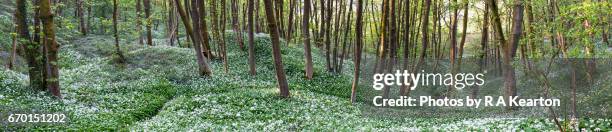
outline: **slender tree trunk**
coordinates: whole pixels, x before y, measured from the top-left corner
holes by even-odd
[[[11,35],[12,41],[12,48],[9,60],[7,65],[7,69],[12,70],[14,68],[16,56],[17,46],[16,35]]]
[[[388,18],[389,10],[389,0],[383,0],[383,9],[381,29],[380,36],[381,34],[380,40],[380,44],[379,48],[380,52],[379,59],[380,57],[380,68],[379,68],[377,73],[383,73],[387,67],[387,58],[386,58],[389,51],[388,36],[387,38],[388,33],[387,33],[389,22],[389,16]],[[390,90],[391,89],[387,86],[383,88],[382,97],[384,98],[388,98]]]
[[[42,0],[39,2],[40,14],[40,18],[43,24],[45,39],[45,45],[48,50],[48,55],[46,56],[49,66],[49,75],[46,79],[47,84],[47,88],[55,97],[62,98],[60,91],[59,78],[58,54],[59,46],[55,39],[54,23],[53,16],[51,9],[51,5],[50,1],[46,0]]]
[[[467,29],[469,14],[468,16],[469,6],[469,2],[468,0],[464,0],[464,4],[463,21],[463,26],[462,28],[463,32],[460,43],[458,54],[458,70],[461,70],[462,61],[464,49],[467,33]]]
[[[479,71],[482,72],[483,72],[485,67],[486,67],[486,60],[488,52],[487,51],[488,47],[489,31],[489,5],[487,4],[485,4],[485,8],[483,18],[482,30],[481,37],[481,52],[479,56]],[[473,87],[471,95],[474,99],[475,98],[478,96],[479,90],[479,86],[474,86],[476,87]]]
[[[355,41],[356,41],[355,49],[354,54],[355,65],[353,83],[352,82],[351,101],[353,105],[356,101],[356,94],[359,81],[360,69],[361,54],[362,50],[363,42],[362,36],[363,38],[362,27],[362,22],[363,16],[362,18],[363,10],[363,0],[356,0],[358,1],[357,6],[357,12],[355,29],[356,33]]]
[[[240,27],[238,17],[239,17],[238,15],[239,9],[237,0],[232,0],[231,6],[232,12],[232,22],[235,38],[236,36],[236,41],[241,49],[244,49],[243,42],[242,38],[243,40],[242,32],[240,29]]]
[[[410,28],[411,24],[408,22],[411,20],[406,20],[408,21],[404,21],[404,31],[403,42],[404,40],[403,55],[404,60],[403,63],[403,70],[408,70],[409,60],[409,56],[410,52],[409,47],[410,47],[409,43],[410,39],[409,38],[410,33]],[[405,19],[409,19],[410,11],[410,2],[412,2],[408,0],[406,1],[405,2],[405,10],[404,17]],[[409,95],[410,91],[411,90],[407,90],[408,86],[409,85],[404,85],[400,86],[400,96],[404,96]]]
[[[342,73],[343,65],[345,58],[346,52],[349,52],[349,50],[347,47],[347,42],[348,44],[352,43],[350,41],[349,34],[350,36],[351,26],[352,22],[351,19],[353,8],[353,0],[350,0],[349,3],[349,9],[348,11],[346,20],[344,36],[342,48],[342,53],[340,57],[341,59],[339,67],[337,68],[339,73]],[[349,45],[348,47],[350,47]]]
[[[141,5],[142,1],[143,0],[136,0],[136,29],[138,37],[138,44],[141,44],[141,46],[144,42],[142,34],[142,28],[141,30],[142,26],[141,28],[142,23],[141,16],[142,10],[141,12],[142,4]]]
[[[116,54],[117,54],[119,58],[118,57],[118,62],[121,63],[125,63],[125,58],[120,48],[119,41],[118,28],[117,30],[118,23],[117,19],[118,15],[118,5],[117,0],[113,0],[113,26],[115,41]]]
[[[254,25],[255,27],[253,14],[254,12],[254,4],[256,0],[248,0],[248,24],[249,31],[248,36],[248,40],[249,50],[248,48],[249,56],[249,62],[250,74],[252,75],[256,75],[256,71],[255,54],[254,35]]]
[[[85,24],[85,21],[83,11],[83,0],[76,0],[76,13],[77,11],[76,15],[78,16],[79,20],[79,31],[80,31],[82,35],[87,35],[87,28]]]
[[[457,7],[453,7],[453,14],[451,19],[450,40],[450,52],[449,56],[451,65],[450,67],[451,74],[454,74],[456,71],[457,45],[457,39],[456,41],[457,35],[457,29],[458,13],[458,9]],[[450,94],[454,93],[455,89],[453,86],[449,86],[447,92]],[[457,0],[453,0],[452,3],[452,4],[456,4],[458,3]]]
[[[340,36],[339,34],[341,29],[340,26],[341,20],[342,22],[342,17],[344,8],[344,4],[342,4],[339,2],[335,5],[340,6],[336,8],[339,9],[335,12],[337,12],[336,16],[334,30],[335,28],[334,35],[334,43],[333,41],[334,46],[332,52],[331,59],[332,57],[332,70],[334,73],[338,73],[338,69],[336,69],[336,68],[338,64],[338,39]],[[344,3],[343,1],[342,3]]]
[[[333,70],[331,64],[332,66],[331,58],[331,54],[330,56],[331,50],[331,29],[332,11],[332,0],[328,0],[327,3],[327,9],[326,20],[329,22],[325,22],[326,27],[325,36],[325,48],[326,66],[328,68],[326,68],[328,72],[332,72]]]
[[[225,54],[225,45],[223,36],[221,36],[223,28],[219,27],[225,23],[220,23],[220,19],[219,18],[223,19],[223,17],[219,17],[224,13],[218,14],[217,9],[218,9],[217,6],[216,0],[212,0],[210,4],[211,4],[211,10],[210,8],[212,18],[211,20],[212,24],[213,36],[218,44],[220,53],[216,53],[221,57],[222,57],[224,64],[224,69],[225,73],[228,73],[229,68],[228,70],[227,60]],[[221,9],[224,9],[223,5],[222,4]]]
[[[309,28],[309,21],[311,10],[310,6],[312,1],[308,0],[304,0],[304,11],[302,25],[302,33],[304,45],[304,52],[306,64],[305,65],[305,75],[308,80],[312,79],[313,75],[313,65],[311,51],[310,39]]]
[[[152,46],[153,46],[152,37],[152,32],[151,30],[152,26],[151,9],[151,0],[143,0],[146,20],[145,27],[146,25],[147,39],[147,45]]]
[[[277,25],[274,14],[274,8],[272,2],[272,0],[264,0],[265,9],[266,15],[266,17],[268,21],[268,27],[270,31],[270,35],[272,40],[272,47],[276,76],[278,83],[279,88],[281,97],[282,97],[286,98],[290,96],[288,83],[287,82],[282,62],[279,34]]]

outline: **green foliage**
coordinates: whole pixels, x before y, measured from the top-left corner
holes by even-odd
[[[386,118],[364,116],[364,111],[373,107],[362,104],[351,105],[349,99],[353,63],[346,60],[344,72],[336,75],[325,71],[324,57],[316,53],[322,52],[313,48],[314,76],[313,80],[306,80],[304,76],[303,48],[299,45],[282,46],[283,62],[291,90],[291,99],[279,98],[274,69],[269,35],[261,34],[256,35],[257,75],[252,76],[248,74],[248,54],[246,49],[241,49],[233,40],[234,32],[227,32],[229,72],[224,74],[223,62],[218,58],[214,58],[209,61],[213,73],[212,77],[198,77],[193,49],[163,46],[143,47],[132,44],[122,45],[127,59],[127,64],[116,64],[111,60],[114,49],[111,38],[103,36],[93,36],[80,39],[62,47],[60,64],[63,68],[61,72],[62,100],[53,99],[44,92],[36,93],[28,92],[25,75],[9,71],[0,71],[0,86],[8,88],[0,90],[0,106],[9,106],[18,110],[39,110],[64,112],[69,115],[70,123],[55,125],[42,125],[8,126],[9,130],[71,130],[76,131],[99,130],[131,130],[176,131],[202,130],[217,131],[237,130],[248,131],[288,131],[299,130],[322,131],[357,131],[448,130],[454,131],[491,129],[496,130],[506,130],[517,128],[528,130],[557,130],[551,120],[526,118],[518,119],[488,118],[406,118],[402,117]],[[590,129],[610,130],[603,124],[610,123],[610,119],[584,119],[580,126]],[[599,104],[606,105],[605,101]],[[14,109],[2,109],[8,111]]]

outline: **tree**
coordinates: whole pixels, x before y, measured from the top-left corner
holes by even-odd
[[[6,67],[8,68],[6,69],[11,69],[11,71],[14,67],[16,58],[17,45],[16,34],[12,33],[11,32],[12,43],[12,47],[8,63]]]
[[[242,50],[243,48],[243,40],[242,30],[241,32],[238,18],[239,17],[238,13],[239,11],[238,4],[237,0],[232,0],[232,6],[231,4],[232,14],[232,22],[234,33],[236,37],[236,41],[239,45]]]
[[[358,1],[357,6],[357,12],[355,28],[356,35],[355,40],[356,41],[354,55],[355,64],[353,81],[352,85],[351,98],[351,102],[354,104],[356,101],[356,93],[358,85],[359,80],[360,68],[361,54],[363,45],[363,41],[362,39],[363,35],[362,30],[362,23],[363,15],[362,17],[363,11],[363,0],[356,0]]]
[[[30,87],[36,90],[41,91],[45,89],[45,86],[43,82],[43,78],[42,74],[43,70],[42,65],[42,60],[39,58],[42,58],[41,49],[41,45],[38,43],[33,43],[30,37],[30,33],[29,33],[27,20],[26,1],[24,0],[16,0],[15,21],[16,28],[18,40],[19,44],[25,45],[26,54],[26,58],[28,65],[28,70]],[[37,17],[33,19],[38,19]]]
[[[47,85],[47,89],[55,96],[62,99],[60,92],[59,77],[58,54],[59,46],[55,39],[55,33],[54,29],[55,27],[53,18],[55,18],[51,10],[51,4],[49,0],[42,0],[39,2],[40,14],[41,21],[42,19],[45,42],[45,47],[47,47],[47,53],[46,60],[49,66],[47,69],[48,75],[45,79]]]
[[[83,10],[83,0],[76,0],[76,13],[79,19],[79,30],[82,34],[83,35],[87,35],[87,28],[85,24],[85,22]]]
[[[264,1],[266,16],[268,23],[268,27],[272,41],[272,46],[273,56],[276,74],[277,79],[281,97],[282,97],[286,98],[290,96],[288,85],[285,75],[283,66],[282,61],[280,45],[279,33],[277,25],[274,14],[275,14],[273,9],[275,9],[273,5],[272,0],[264,0]]]
[[[512,32],[511,30],[512,35],[508,43],[504,47],[503,45],[504,51],[504,57],[503,61],[504,77],[505,95],[506,97],[515,96],[517,95],[515,72],[514,68],[512,65],[512,63],[516,54],[517,47],[519,43],[522,32],[523,16],[523,9],[524,9],[522,0],[515,0],[513,5],[512,22]],[[508,109],[515,109],[518,107],[513,107],[509,106]]]
[[[304,52],[306,64],[305,65],[305,75],[307,79],[312,79],[313,73],[313,68],[311,50],[310,40],[309,27],[309,22],[311,10],[310,6],[312,1],[308,0],[304,0],[304,11],[302,25],[302,33],[304,45]],[[291,32],[291,28],[289,28],[289,32]],[[292,16],[292,13],[289,15]],[[291,25],[291,20],[290,23]]]
[[[456,41],[457,34],[458,8],[456,7],[450,7],[453,8],[453,12],[451,20],[450,39],[450,53],[449,57],[451,65],[450,68],[451,74],[454,74],[456,71],[456,61],[455,61],[457,53],[457,39]],[[450,88],[449,86],[447,91],[451,96],[454,91],[454,87],[451,86]],[[457,0],[453,0],[452,3],[453,5],[457,5]]]
[[[325,26],[326,26],[325,30],[327,30],[323,33],[325,33],[325,50],[326,64],[327,70],[328,72],[332,72],[333,69],[332,68],[330,52],[331,34],[330,35],[331,29],[332,10],[332,0],[328,0],[327,3],[327,12],[326,17],[328,18],[324,19],[328,22],[325,22]]]
[[[296,4],[296,0],[290,0],[290,4],[289,17],[286,35],[287,43],[291,42],[292,36],[293,26],[294,16],[294,12]],[[306,4],[309,5],[311,4]],[[305,7],[306,9],[306,6]]]
[[[255,58],[255,54],[254,35],[254,20],[253,16],[254,10],[255,0],[248,0],[248,26],[249,30],[248,37],[248,43],[249,63],[250,73],[251,75],[255,75],[256,73]]]
[[[118,56],[119,57],[118,60],[119,63],[124,63],[126,61],[124,56],[120,48],[119,41],[118,29],[117,28],[118,23],[117,19],[118,15],[118,5],[117,0],[113,0],[113,14],[112,19],[113,17],[113,26],[115,42],[116,53]]]
[[[138,37],[138,43],[142,45],[144,43],[143,40],[141,28],[142,28],[141,26],[142,22],[141,17],[141,9],[142,7],[141,2],[144,0],[136,0],[136,30]]]
[[[221,22],[220,21],[219,16],[224,13],[218,14],[217,11],[217,5],[216,0],[212,0],[210,4],[213,7],[209,7],[212,9],[210,9],[212,18],[211,20],[212,24],[213,36],[216,42],[218,43],[219,49],[221,53],[220,53],[224,63],[224,69],[226,74],[228,71],[228,67],[226,55],[225,50],[225,42],[223,36],[221,35],[224,29],[223,29],[219,26],[225,24]],[[224,7],[222,5],[221,7],[224,11]]]
[[[522,1],[519,0],[515,2],[513,14],[513,18],[512,35],[510,42],[506,42],[501,25],[501,21],[499,15],[497,4],[494,0],[489,0],[488,3],[492,14],[494,31],[497,39],[503,49],[503,63],[502,67],[504,79],[504,88],[505,86],[504,93],[505,97],[516,96],[516,86],[515,73],[514,68],[511,63],[513,62],[514,54],[512,49],[516,43],[517,46],[519,41],[522,30],[522,19],[523,15],[522,11],[523,11]],[[508,106],[507,109],[511,110],[517,108],[515,107]],[[506,100],[509,101],[509,98]]]
[[[143,0],[145,11],[146,22],[145,24],[147,35],[147,45],[152,46],[153,46],[152,37],[152,30],[151,32],[152,24],[151,11],[151,4],[150,0]]]
[[[208,66],[207,61],[206,63],[206,58],[202,52],[201,46],[200,42],[203,40],[201,34],[199,32],[199,26],[200,24],[195,21],[199,19],[197,12],[196,9],[192,9],[192,11],[191,15],[196,17],[192,17],[194,22],[193,23],[193,24],[198,32],[194,32],[192,27],[187,19],[185,10],[184,10],[179,1],[180,0],[174,0],[174,5],[176,5],[177,9],[185,27],[187,33],[190,37],[194,45],[194,48],[199,69],[199,75],[202,76],[210,76],[212,73]],[[199,0],[191,0],[194,4],[192,4],[192,6],[196,6],[198,5],[193,5]]]
[[[458,59],[458,69],[460,69],[462,61],[464,49],[465,42],[466,40],[467,32],[468,18],[469,2],[468,0],[464,0],[464,8],[462,28],[463,32],[460,42],[460,44],[458,54],[459,58]]]

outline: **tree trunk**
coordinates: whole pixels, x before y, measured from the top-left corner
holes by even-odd
[[[211,26],[212,25],[213,36],[219,47],[220,52],[216,53],[223,59],[224,63],[224,70],[226,74],[228,72],[227,59],[226,61],[225,51],[225,47],[224,40],[221,35],[221,33],[223,29],[220,29],[220,25],[225,23],[219,23],[220,20],[219,17],[222,14],[218,14],[217,9],[217,5],[216,0],[212,0],[210,4],[211,5],[210,14],[212,17],[211,22],[212,22]],[[222,9],[224,8],[223,6]]]
[[[28,65],[28,70],[30,86],[37,91],[41,91],[45,89],[45,86],[43,82],[42,73],[42,64],[40,47],[41,47],[40,43],[36,43],[31,41],[30,34],[28,28],[27,20],[26,1],[24,0],[16,0],[15,21],[16,28],[18,40],[22,45],[26,45],[26,58]],[[36,39],[38,34],[34,33]],[[38,18],[33,18],[36,19]],[[39,28],[34,28],[37,29]]]
[[[410,48],[409,41],[410,41],[409,36],[410,28],[411,24],[408,22],[411,20],[408,20],[404,21],[404,26],[403,30],[404,34],[403,39],[404,43],[403,52],[403,64],[402,69],[404,70],[408,70],[409,60],[409,46]],[[405,1],[405,6],[404,19],[409,19],[410,11],[410,1]],[[400,96],[404,96],[409,95],[410,91],[408,90],[407,92],[408,85],[403,85],[401,86],[400,87]]]
[[[284,70],[282,62],[280,43],[278,28],[276,24],[273,7],[272,0],[264,0],[265,9],[267,21],[268,21],[268,27],[270,31],[270,35],[272,40],[272,47],[276,76],[278,83],[279,88],[281,97],[287,98],[290,96],[289,89]]]
[[[7,65],[7,69],[11,70],[13,69],[15,64],[16,54],[17,48],[16,35],[11,35],[12,41],[12,47],[10,57]]]
[[[458,54],[458,70],[461,70],[461,67],[463,55],[464,49],[467,33],[468,18],[469,2],[468,0],[464,0],[464,5],[463,22],[463,26],[462,28],[463,32],[460,43]]]
[[[349,9],[347,15],[345,27],[344,37],[342,47],[342,53],[340,56],[340,63],[337,69],[338,69],[338,73],[342,73],[343,65],[345,58],[346,52],[349,52],[347,48],[347,43],[350,44],[350,38],[348,37],[350,34],[352,21],[351,20],[352,12],[353,8],[353,0],[350,0],[349,3]]]
[[[76,0],[76,12],[78,13],[76,13],[79,19],[79,31],[80,31],[82,35],[87,35],[87,26],[86,28],[85,22],[83,10],[83,0]]]
[[[47,88],[55,97],[62,98],[60,91],[59,78],[58,54],[59,46],[55,39],[54,23],[53,16],[51,9],[51,5],[50,1],[46,0],[42,0],[39,2],[40,14],[40,19],[42,20],[44,33],[45,37],[45,46],[47,47],[48,51],[46,58],[49,65],[48,69],[50,74],[46,79],[47,84]]]
[[[456,71],[456,61],[455,61],[457,53],[457,43],[456,36],[457,34],[458,8],[454,6],[453,13],[451,20],[450,38],[450,52],[449,57],[451,65],[450,68],[451,74],[454,74]],[[455,89],[453,86],[449,86],[447,91],[450,95],[451,94],[453,93]],[[453,0],[452,2],[453,4],[457,4],[457,0]]]
[[[118,23],[117,19],[118,13],[118,5],[117,0],[113,0],[113,26],[115,41],[116,54],[117,54],[119,58],[118,57],[118,62],[121,63],[125,63],[125,58],[120,48],[119,41],[118,29],[117,28]]]
[[[305,75],[308,80],[312,79],[313,75],[313,65],[311,51],[310,39],[309,28],[309,21],[311,10],[310,6],[312,1],[308,0],[304,0],[304,11],[302,25],[302,33],[304,45],[304,52],[306,64],[305,65]]]
[[[296,4],[296,0],[290,0],[290,5],[289,16],[287,30],[285,37],[286,35],[287,44],[289,44],[291,42],[293,29],[294,13],[295,8],[297,3]]]
[[[358,1],[357,10],[356,23],[355,27],[356,35],[355,39],[356,42],[354,54],[355,65],[353,81],[352,86],[351,97],[351,101],[353,105],[356,101],[356,94],[359,81],[360,69],[361,54],[362,50],[361,49],[363,45],[362,21],[363,17],[362,18],[363,10],[363,0],[356,0]]]
[[[239,45],[240,49],[244,49],[243,42],[242,38],[243,40],[242,32],[240,29],[239,21],[238,16],[239,9],[237,0],[232,0],[232,6],[231,4],[232,12],[232,22],[235,38],[236,36],[236,41]]]
[[[479,70],[480,72],[484,72],[484,68],[486,67],[486,58],[488,53],[487,51],[488,47],[489,31],[489,5],[487,4],[485,4],[485,8],[483,18],[482,30],[481,37],[481,53],[479,56]],[[479,86],[474,86],[476,87],[473,87],[471,95],[474,99],[475,98],[478,96],[479,90]]]
[[[147,36],[147,45],[152,46],[153,46],[152,38],[152,34],[151,30],[152,26],[151,9],[151,4],[150,0],[143,0],[144,4],[145,12],[146,21],[145,25],[147,29],[146,28]]]
[[[248,40],[249,50],[248,48],[249,56],[249,62],[250,74],[252,75],[256,75],[256,71],[255,54],[254,35],[254,19],[253,15],[254,11],[255,0],[248,0],[248,24],[249,31],[248,36]]]
[[[208,41],[202,41],[202,35],[198,32],[195,32],[187,19],[187,15],[185,11],[178,0],[174,0],[174,5],[176,5],[177,9],[185,27],[187,33],[190,37],[193,43],[197,61],[199,68],[199,75],[202,76],[209,76],[213,73],[210,70],[206,61],[206,57],[203,55],[200,42],[202,42],[206,43]],[[199,19],[196,9],[192,9],[192,14],[193,25],[197,28],[195,29],[199,31],[200,27],[196,20],[198,20]],[[197,0],[190,0],[194,3],[197,3]],[[192,6],[198,6],[193,4],[192,4]]]
[[[327,8],[326,21],[328,22],[325,22],[326,26],[325,37],[325,50],[326,64],[326,68],[328,72],[332,72],[333,69],[332,68],[330,51],[331,49],[331,33],[331,27],[332,11],[332,0],[328,0],[327,3]]]
[[[142,3],[141,5],[142,0],[136,0],[136,30],[138,38],[138,44],[141,44],[141,46],[144,42],[142,34],[142,28],[141,30],[142,26],[141,28],[142,22],[141,17],[141,13]]]

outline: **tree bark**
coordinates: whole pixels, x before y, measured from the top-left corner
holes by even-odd
[[[468,18],[469,14],[468,15],[469,7],[469,2],[468,0],[464,0],[464,6],[463,21],[462,25],[463,24],[462,28],[463,32],[460,43],[458,54],[458,69],[461,70],[461,67],[463,55],[464,49],[467,33]]]
[[[351,93],[351,100],[352,104],[355,104],[356,100],[356,94],[359,81],[361,55],[363,43],[362,22],[363,16],[362,18],[363,10],[363,0],[356,0],[358,1],[357,6],[357,12],[355,28],[356,34],[355,40],[356,42],[354,54],[355,65],[354,74]]]
[[[327,21],[325,25],[326,26],[325,37],[325,48],[326,66],[328,68],[326,68],[328,72],[332,72],[332,67],[330,51],[331,49],[331,27],[332,11],[332,0],[328,0],[327,3],[327,8],[326,21]]]
[[[15,20],[16,30],[17,32],[18,42],[25,46],[26,54],[26,58],[28,65],[28,70],[30,86],[34,89],[38,91],[44,91],[45,87],[42,76],[42,68],[41,51],[41,47],[40,43],[34,42],[31,41],[30,34],[28,28],[27,20],[26,1],[24,0],[16,0]],[[36,39],[38,34],[34,33]],[[36,26],[35,29],[39,29]],[[37,17],[33,19],[38,19]]]
[[[312,79],[313,75],[313,65],[311,51],[310,39],[309,28],[309,21],[311,10],[310,6],[312,1],[308,0],[304,0],[304,11],[302,25],[302,33],[304,45],[304,52],[306,64],[305,65],[305,75],[308,80]]]
[[[254,34],[254,14],[253,16],[254,10],[255,0],[248,0],[248,24],[249,31],[248,36],[248,43],[249,47],[248,51],[249,55],[249,62],[250,74],[252,75],[256,75],[256,71],[255,54]]]
[[[285,37],[286,35],[287,44],[289,44],[291,42],[293,29],[294,13],[295,8],[297,3],[296,4],[296,0],[290,0],[290,5],[289,16],[287,30]]]
[[[199,75],[202,76],[209,76],[213,73],[210,70],[206,61],[206,57],[203,55],[200,42],[204,39],[200,38],[203,36],[198,32],[194,32],[192,27],[187,19],[187,15],[185,11],[178,0],[174,0],[175,4],[185,27],[187,33],[190,37],[193,43],[197,61],[199,69]],[[192,17],[194,21],[193,24],[196,28],[196,30],[199,30],[199,25],[195,19],[200,17]],[[192,16],[198,16],[198,14],[194,14],[196,9],[192,9]],[[192,2],[197,3],[197,0],[191,0]],[[192,4],[192,6],[197,6],[193,4]]]
[[[79,19],[79,30],[83,36],[87,35],[87,28],[85,24],[85,22],[83,10],[83,0],[76,0],[76,9],[77,15]]]
[[[46,79],[47,84],[47,88],[55,97],[62,98],[60,91],[59,78],[58,54],[59,46],[55,39],[55,33],[54,29],[55,27],[53,18],[55,18],[51,10],[51,4],[49,0],[42,0],[39,2],[40,14],[40,18],[43,24],[43,29],[45,37],[45,47],[47,47],[47,54],[46,58],[49,65],[48,70],[49,75]]]
[[[221,57],[222,57],[224,64],[224,69],[225,73],[228,73],[228,69],[227,60],[225,54],[225,46],[223,36],[221,36],[221,33],[223,29],[220,28],[220,24],[221,25],[225,23],[219,23],[221,14],[218,14],[217,9],[217,5],[216,0],[212,0],[210,4],[211,4],[210,14],[212,17],[211,21],[212,23],[213,36],[219,47],[219,49],[221,53],[216,53]],[[222,9],[224,8],[223,6]]]
[[[264,1],[266,16],[268,23],[268,27],[270,31],[270,35],[272,40],[272,46],[273,56],[276,74],[277,79],[281,97],[287,98],[290,96],[288,83],[287,82],[282,62],[279,34],[277,25],[274,14],[274,7],[272,3],[272,0],[264,0]]]
[[[151,4],[150,0],[143,0],[144,4],[145,11],[146,23],[145,23],[147,35],[147,45],[152,46],[153,46],[152,37],[152,28],[151,30],[152,26],[151,11]]]
[[[240,29],[240,27],[238,17],[239,17],[238,15],[239,9],[237,0],[232,0],[232,6],[231,4],[232,12],[232,24],[233,26],[234,34],[236,37],[236,41],[241,49],[244,49],[243,42],[243,37],[242,32]]]
[[[125,58],[120,48],[119,41],[118,28],[117,30],[118,23],[117,19],[118,15],[118,5],[117,0],[113,0],[113,26],[115,42],[116,53],[118,56],[119,57],[118,60],[119,63],[125,63]]]
[[[141,13],[142,3],[141,5],[142,0],[136,0],[136,29],[138,37],[138,43],[142,45],[144,42],[142,34],[142,28],[141,30],[142,26],[141,28],[142,22],[141,17]]]
[[[16,56],[17,46],[16,35],[11,35],[12,41],[12,47],[10,57],[7,65],[7,69],[12,70],[14,68]]]

